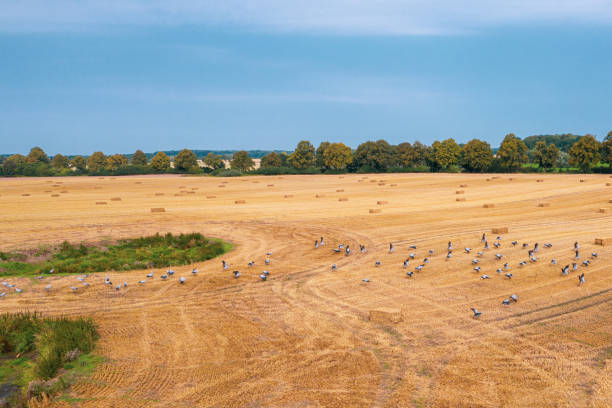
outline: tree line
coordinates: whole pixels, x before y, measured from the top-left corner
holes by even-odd
[[[489,143],[476,139],[461,145],[451,138],[435,142],[428,146],[418,142],[392,145],[384,140],[363,142],[354,150],[342,143],[322,142],[316,149],[308,140],[300,141],[293,152],[287,153],[270,152],[262,157],[259,168],[255,170],[255,162],[246,150],[235,152],[231,158],[230,169],[226,169],[223,156],[210,152],[198,162],[198,156],[188,148],[180,151],[172,158],[163,152],[158,152],[150,159],[139,149],[129,158],[120,154],[106,155],[102,152],[95,152],[86,158],[82,156],[68,157],[58,154],[51,158],[39,147],[32,148],[28,155],[15,154],[3,159],[0,167],[1,175],[8,176],[122,175],[127,174],[178,173],[208,173],[225,176],[245,173],[264,174],[288,174],[334,172],[503,172],[530,171],[557,171],[561,169],[586,172],[595,171],[612,173],[612,130],[601,143],[592,135],[554,135],[532,136],[523,140],[512,134],[507,134],[498,149],[492,149]]]

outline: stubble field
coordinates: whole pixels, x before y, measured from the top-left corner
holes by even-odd
[[[193,277],[189,266],[175,268],[177,276],[164,283],[157,277],[139,286],[148,271],[108,272],[112,280],[129,284],[118,292],[103,284],[107,272],[90,276],[91,287],[72,293],[75,276],[1,279],[24,289],[0,299],[0,311],[34,310],[53,315],[93,316],[102,335],[96,351],[106,359],[90,378],[72,386],[71,394],[82,407],[612,407],[612,247],[594,245],[595,238],[612,238],[612,178],[598,175],[483,175],[418,174],[350,175],[221,178],[169,176],[0,180],[0,250],[5,251],[63,242],[90,242],[170,232],[197,232],[231,242],[235,249],[223,257],[231,266],[224,272],[220,258],[194,265],[201,272]],[[399,309],[402,321],[369,320],[370,311],[384,308]],[[561,267],[574,261],[574,241],[580,242],[580,270],[561,276]],[[481,273],[473,270],[482,233],[487,233],[490,247],[480,258]],[[518,262],[530,260],[526,251],[539,242],[538,261],[521,267]],[[422,262],[432,248],[430,261],[410,278],[406,274]],[[331,251],[341,243],[351,247],[351,256]],[[495,270],[508,262],[512,280]],[[453,257],[446,261],[447,241],[453,241]],[[314,241],[323,235],[326,245],[314,250]],[[519,302],[501,305],[512,294],[518,294]],[[258,277],[265,268],[271,272],[265,283]],[[411,252],[416,256],[405,269],[402,264]],[[578,286],[578,274],[585,272],[586,284]],[[491,229],[505,227],[509,233],[493,234]],[[471,306],[484,313],[474,320]],[[581,263],[597,253],[588,268]],[[240,270],[242,277],[234,279],[231,270]],[[178,275],[188,279],[184,285],[178,284]],[[500,249],[492,247],[501,234]],[[43,288],[50,282],[53,288],[48,294]],[[367,253],[359,253],[359,244],[365,245]],[[164,208],[166,212],[151,212],[151,208]],[[66,400],[54,406],[72,406]],[[263,265],[269,251],[271,264]],[[389,255],[390,241],[396,249]]]

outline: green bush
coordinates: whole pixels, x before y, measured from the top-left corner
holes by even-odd
[[[240,171],[233,169],[216,169],[211,172],[210,175],[218,177],[238,177],[243,175]]]

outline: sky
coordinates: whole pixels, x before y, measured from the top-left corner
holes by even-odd
[[[0,0],[0,153],[27,153],[32,146],[40,146],[49,154],[125,153],[179,149],[293,149],[300,140],[342,142],[354,148],[363,141],[384,139],[393,144],[418,141],[428,144],[451,137],[462,144],[476,137],[497,146],[510,131],[520,137],[554,133],[594,134],[601,140],[612,128],[612,2],[608,0],[307,0]]]

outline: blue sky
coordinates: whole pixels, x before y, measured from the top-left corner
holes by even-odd
[[[19,0],[0,5],[0,153],[24,153],[37,144],[49,153],[88,154],[97,149],[107,153],[177,149],[292,149],[299,140],[341,141],[353,147],[364,141],[383,138],[392,143],[420,141],[426,143],[451,137],[462,143],[477,137],[497,146],[506,133],[513,132],[521,137],[544,133],[593,133],[600,139],[612,129],[612,2],[600,0],[499,0],[434,1],[410,0],[314,0],[303,2],[274,0],[176,1],[149,0]]]

